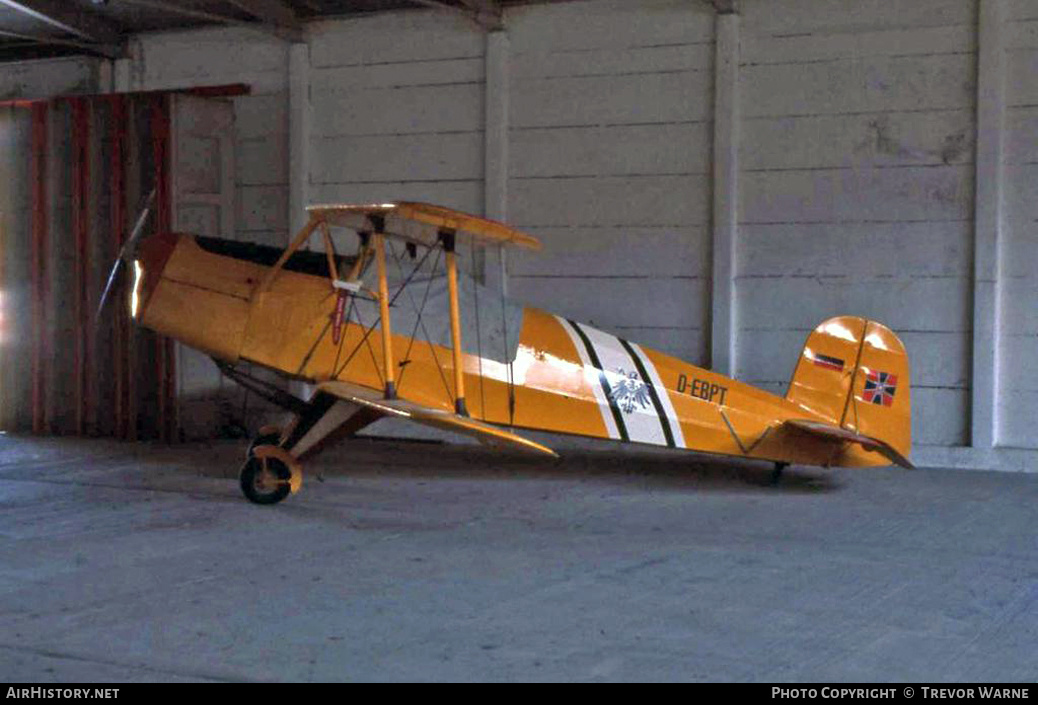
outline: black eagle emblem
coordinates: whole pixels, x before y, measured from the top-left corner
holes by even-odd
[[[635,410],[648,408],[651,404],[648,387],[635,371],[626,372],[623,368],[617,368],[617,378],[610,388],[610,397],[625,414],[632,414]]]

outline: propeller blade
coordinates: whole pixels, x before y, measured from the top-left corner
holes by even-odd
[[[136,244],[143,232],[143,229],[151,210],[157,190],[153,189],[148,196],[132,231],[121,249],[119,257],[124,260],[135,250]]]
[[[101,297],[99,303],[95,316],[95,324],[100,325],[101,316],[110,293],[113,287],[116,278],[124,262],[120,255],[115,261],[111,270]]]
[[[156,194],[156,190],[152,189],[145,202],[132,230],[130,235],[124,243],[110,272],[95,315],[95,325],[99,325],[102,314],[108,298],[114,286],[118,273],[131,254],[135,251],[137,242],[142,234]]]

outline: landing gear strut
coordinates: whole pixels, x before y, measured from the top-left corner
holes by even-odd
[[[267,381],[253,376],[247,371],[220,361],[215,361],[222,373],[251,392],[294,415],[295,419],[288,427],[266,426],[260,428],[246,452],[246,460],[240,471],[240,482],[243,493],[251,501],[262,504],[274,504],[300,489],[302,482],[302,467],[294,454],[299,444],[337,401],[334,396],[319,392],[309,401],[305,401]],[[310,442],[303,451],[312,452],[314,443]]]
[[[788,463],[782,462],[775,462],[773,470],[771,474],[771,485],[778,485],[782,476],[784,468],[788,467]]]
[[[282,434],[281,428],[275,426],[265,426],[260,428],[256,435],[251,441],[246,453],[246,459],[253,457],[256,448],[265,445],[279,445]]]

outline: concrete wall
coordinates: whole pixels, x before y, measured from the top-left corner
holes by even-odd
[[[287,108],[288,45],[277,39],[252,30],[233,28],[141,35],[130,43],[130,58],[115,68],[116,90],[154,90],[206,85],[245,83],[252,89],[249,95],[234,98],[236,118],[236,174],[237,236],[243,239],[272,244],[284,244],[288,229],[288,131]]]
[[[3,65],[0,75],[0,100],[18,98],[32,99],[64,94],[83,94],[97,92],[105,64],[101,59],[86,57],[68,57],[64,58],[21,62]]]
[[[595,325],[701,364],[707,363],[711,137],[712,99],[713,11],[698,3],[663,1],[632,3],[612,0],[517,8],[506,17],[510,48],[508,220],[544,241],[543,253],[513,253],[508,290],[516,298]]]
[[[117,63],[114,73],[116,90],[152,90],[239,83],[249,84],[250,94],[234,98],[234,238],[283,247],[288,238],[288,44],[260,32],[236,28],[216,28],[202,30],[141,35],[130,42],[130,57]],[[187,439],[248,432],[271,420],[272,407],[223,378],[207,356],[180,345],[177,349],[178,416],[181,432]]]
[[[375,15],[361,20],[323,23],[312,28],[310,45],[311,148],[309,197],[312,202],[373,202],[397,199],[426,200],[469,211],[482,211],[484,37],[462,19],[448,13],[418,12]]]
[[[1033,0],[1016,0],[1007,4],[1005,15],[1006,63],[1005,167],[1003,247],[1001,261],[1001,333],[999,363],[998,440],[1003,446],[1038,449],[1038,432],[1034,423],[1038,415],[1038,265],[1038,3]]]
[[[544,254],[512,254],[506,286],[516,298],[559,311],[703,364],[710,364],[731,309],[735,376],[782,392],[808,329],[827,316],[850,312],[874,317],[898,331],[912,355],[915,458],[925,463],[1030,469],[1038,442],[1031,420],[1038,409],[1035,254],[1038,75],[1038,3],[1033,0],[741,0],[739,17],[726,22],[735,68],[733,96],[716,91],[727,44],[714,42],[719,22],[709,5],[688,0],[581,0],[508,9],[504,35],[490,36],[454,14],[418,10],[312,23],[306,44],[292,47],[256,32],[223,29],[143,36],[133,44],[134,58],[115,73],[127,88],[153,88],[246,81],[254,94],[237,100],[238,235],[282,243],[305,201],[359,201],[411,197],[505,218],[543,238]],[[735,224],[728,234],[715,228],[714,196],[723,191],[736,199]],[[733,286],[711,289],[712,260],[732,250]],[[733,173],[715,175],[715,151],[721,138],[730,142]],[[998,30],[982,34],[983,17],[998,16]],[[989,277],[986,261],[1001,263]]]
[[[1007,87],[1004,231],[994,247],[1005,266],[997,305],[986,309],[973,260],[991,253],[978,200],[992,198],[976,181],[978,124],[979,58],[981,0],[896,0],[889,2],[786,0],[743,0],[736,28],[736,105],[716,114],[715,14],[706,4],[672,0],[636,3],[590,0],[506,11],[505,76],[492,76],[477,30],[454,17],[416,11],[321,24],[310,41],[313,138],[309,190],[321,198],[420,197],[480,211],[480,153],[484,154],[483,187],[492,188],[486,160],[492,147],[507,161],[503,208],[493,209],[486,191],[483,206],[544,239],[546,253],[512,255],[507,285],[511,294],[707,365],[728,301],[710,289],[712,252],[725,245],[733,249],[734,373],[741,378],[781,393],[808,330],[828,316],[854,311],[885,322],[900,333],[912,357],[916,457],[923,462],[1027,469],[1031,457],[1003,447],[1037,448],[1038,435],[1028,422],[1038,398],[1035,385],[1034,253],[1030,167],[1034,160],[1036,2],[1004,3]],[[729,244],[711,232],[715,141],[726,132],[734,137],[736,228]],[[488,100],[503,100],[505,145],[492,145],[500,124],[488,123]],[[997,347],[998,374],[974,367],[985,345]],[[996,447],[977,431],[992,422]],[[992,337],[983,331],[985,317],[997,320]]]
[[[969,442],[969,376],[972,306],[973,159],[976,88],[976,4],[965,0],[905,0],[883,3],[831,2],[819,13],[819,3],[778,0],[743,3],[741,81],[742,114],[740,220],[737,244],[737,376],[783,394],[807,332],[827,317],[851,312],[879,320],[897,331],[908,349],[912,365],[913,428],[915,444],[955,446]]]
[[[513,297],[597,324],[676,354],[705,363],[708,261],[702,258],[708,223],[712,32],[712,11],[668,0],[636,4],[614,1],[517,8],[508,16],[508,148],[506,216],[512,222],[543,238],[547,251],[536,256],[513,252],[508,287]],[[486,36],[472,24],[449,13],[406,12],[321,23],[310,28],[309,67],[311,126],[308,193],[310,201],[368,201],[409,198],[431,201],[475,212],[484,212]],[[646,297],[658,303],[649,311],[641,304]],[[568,30],[577,23],[585,28],[578,34]]]

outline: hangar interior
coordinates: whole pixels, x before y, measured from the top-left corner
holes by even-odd
[[[484,545],[530,570],[528,582],[494,583],[509,570],[452,539],[478,543],[487,518],[443,489],[425,498],[419,458],[435,437],[382,421],[369,434],[412,439],[389,447],[388,471],[367,444],[357,477],[346,471],[309,505],[319,518],[291,514],[288,543],[343,541],[363,554],[364,570],[379,570],[379,541],[410,535],[386,550],[403,592],[383,586],[351,603],[376,641],[366,650],[317,636],[321,611],[284,617],[310,660],[265,675],[227,653],[239,628],[257,650],[276,630],[254,634],[252,609],[206,644],[218,667],[172,653],[196,637],[162,617],[153,631],[116,623],[124,642],[95,657],[102,679],[476,679],[875,679],[1035,677],[1035,533],[1028,517],[1038,446],[1038,0],[563,0],[552,2],[333,0],[100,0],[0,2],[0,192],[4,344],[0,352],[0,424],[12,439],[0,466],[18,522],[4,551],[50,536],[33,506],[60,523],[65,502],[122,505],[118,484],[155,493],[172,518],[171,539],[198,580],[214,579],[228,553],[189,553],[192,537],[233,527],[232,516],[259,533],[267,526],[240,507],[216,520],[226,467],[199,481],[210,496],[193,508],[189,485],[202,441],[252,433],[272,411],[222,377],[203,354],[130,327],[124,314],[98,329],[92,319],[109,267],[150,189],[158,191],[159,221],[174,229],[283,247],[305,222],[307,203],[426,201],[504,221],[541,239],[545,250],[480,261],[484,282],[518,300],[583,322],[783,395],[807,334],[829,316],[852,313],[885,323],[905,341],[912,367],[913,462],[926,470],[900,488],[897,472],[838,473],[835,487],[809,474],[776,499],[735,471],[700,468],[697,480],[678,479],[674,464],[562,439],[582,460],[565,462],[562,483],[489,456],[446,451],[458,466],[485,464],[521,480],[520,547],[508,546],[509,528],[497,524]],[[3,671],[84,679],[90,632],[53,614],[70,607],[57,595],[37,611],[28,596],[37,577],[26,567],[2,581],[19,606],[8,627],[30,635],[35,613],[50,624],[29,648],[3,637]],[[739,555],[795,593],[794,569],[818,576],[814,604],[784,604],[775,622],[759,627],[773,591],[747,587],[747,604],[715,622],[696,616],[684,632],[652,622],[678,609],[674,581],[717,601],[734,585]],[[651,648],[621,619],[584,651],[572,634],[555,642],[546,616],[526,631],[489,606],[498,587],[522,615],[540,609],[529,588],[582,631],[608,616],[581,617],[580,579],[614,605],[634,598]],[[739,523],[743,511],[764,513],[722,542],[699,545],[726,578],[685,575],[671,562],[702,532]],[[502,508],[489,475],[467,476],[447,462],[435,466],[467,500]],[[380,624],[375,614],[436,595],[443,613],[429,624]],[[766,652],[812,615],[841,615],[842,635],[805,627],[787,657]],[[478,581],[481,618],[445,598],[454,569]],[[618,554],[602,559],[590,546],[612,523],[636,522]],[[446,646],[440,663],[418,650],[451,629],[476,639],[474,648]],[[592,529],[567,543],[564,494],[590,494],[574,511]],[[954,595],[930,609],[898,595],[908,585],[932,596],[943,576]],[[850,525],[823,539],[788,527],[808,502],[807,519],[830,529],[850,515]],[[537,544],[540,520],[550,525],[542,540],[588,550],[569,563]],[[904,568],[933,548],[930,578],[918,566],[900,581],[875,577],[891,566]],[[71,469],[97,455],[96,498]],[[90,539],[74,561],[109,568],[100,544]],[[683,643],[708,635],[719,640],[721,652],[684,651]],[[798,661],[817,641],[834,649],[820,664]],[[216,602],[192,613],[202,623],[233,597],[219,588]],[[865,598],[847,583],[862,564],[871,571]],[[651,551],[655,513],[672,537]],[[775,533],[789,564],[762,557]],[[126,580],[147,591],[169,570]],[[896,608],[870,632],[884,594]],[[630,585],[623,571],[659,559]],[[400,519],[421,514],[431,502],[429,528]],[[441,561],[426,580],[413,560]],[[166,442],[139,447],[85,437]],[[281,594],[268,575],[257,588],[266,596]],[[100,508],[71,522],[107,522]],[[321,645],[357,666],[325,661]],[[150,468],[145,482],[126,469],[136,462]],[[661,612],[637,601],[663,593]],[[341,565],[325,578],[353,585]],[[316,583],[302,557],[287,562]],[[400,648],[393,629],[419,634]],[[973,582],[983,566],[997,585]],[[413,538],[416,527],[449,538]],[[832,561],[811,556],[813,539]],[[296,584],[295,598],[321,601]],[[951,539],[970,546],[955,558]],[[932,621],[912,624],[915,608]],[[54,498],[67,485],[76,497]]]

